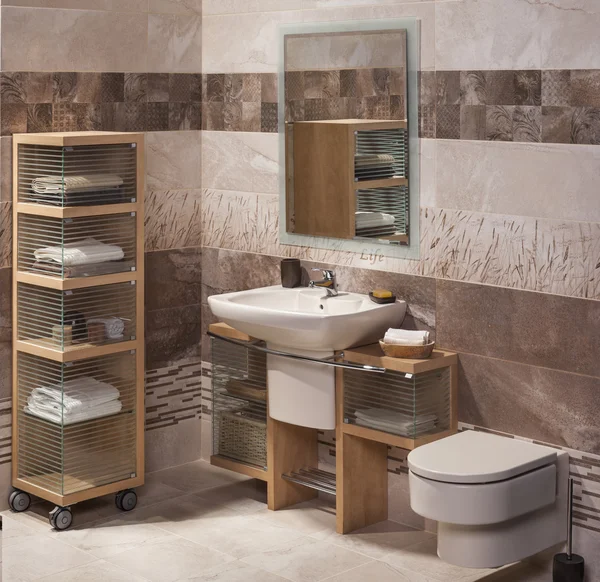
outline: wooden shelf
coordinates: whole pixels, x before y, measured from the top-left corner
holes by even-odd
[[[210,459],[211,465],[236,472],[262,481],[268,481],[268,474],[266,469],[262,469],[259,467],[230,459],[217,455],[212,455]]]
[[[408,178],[395,177],[393,178],[387,178],[375,180],[371,180],[355,181],[354,184],[355,190],[365,190],[377,188],[389,187],[408,186]]]
[[[64,350],[60,350],[50,337],[33,340],[20,340],[16,341],[15,347],[17,351],[23,352],[53,360],[61,363],[75,361],[133,350],[137,350],[141,348],[143,344],[135,340],[100,345],[87,343],[75,344],[70,346],[66,346]]]
[[[23,271],[17,271],[15,275],[16,282],[26,283],[52,289],[61,290],[72,290],[124,282],[137,281],[141,280],[140,278],[139,271],[128,271],[97,276],[62,279],[61,277]]]
[[[385,444],[407,450],[413,450],[418,447],[452,435],[457,433],[456,429],[447,430],[425,435],[415,438],[405,437],[368,428],[353,424],[343,423],[341,429],[342,433],[351,435],[368,440]]]
[[[133,203],[110,204],[104,205],[63,207],[31,203],[19,202],[16,205],[16,212],[20,214],[25,214],[63,219],[71,218],[108,215],[135,212],[139,211],[139,206],[137,202]]]
[[[144,137],[144,133],[134,133],[99,131],[79,131],[77,132],[63,132],[41,133],[14,134],[15,141],[22,144],[42,145],[63,147],[68,146],[97,145],[107,145],[125,143],[143,143]]]
[[[229,338],[234,339],[241,341],[253,341],[254,338],[244,333],[239,331],[224,323],[215,323],[209,325],[209,331],[218,335]]]
[[[305,121],[294,122],[294,125],[311,124],[323,124],[349,126],[354,130],[367,130],[390,129],[407,129],[407,120],[387,120],[365,119],[340,119],[338,120],[327,120]]]
[[[434,350],[432,356],[428,359],[423,360],[394,358],[385,356],[379,344],[372,344],[366,346],[344,350],[344,359],[348,362],[385,368],[392,371],[414,374],[455,365],[457,365],[458,361],[457,354],[452,352],[441,350]]]

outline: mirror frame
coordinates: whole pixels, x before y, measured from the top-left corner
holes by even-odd
[[[412,17],[397,19],[289,24],[282,24],[279,28],[278,114],[279,149],[279,244],[358,253],[396,258],[418,260],[420,256],[420,154],[418,120],[419,90],[418,86],[420,57],[420,20]],[[289,233],[286,229],[286,164],[285,145],[285,36],[290,35],[325,33],[380,31],[389,31],[395,29],[406,29],[407,51],[406,55],[407,69],[407,115],[409,139],[409,226],[409,245],[394,245],[378,240],[348,240]]]

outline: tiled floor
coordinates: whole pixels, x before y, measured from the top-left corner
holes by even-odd
[[[262,484],[199,462],[147,475],[147,485],[140,489],[138,508],[129,514],[122,514],[115,508],[113,497],[96,500],[74,507],[75,528],[65,532],[53,532],[47,521],[48,504],[40,503],[24,514],[3,513],[3,582],[145,582],[207,581],[232,582],[315,582],[325,580],[333,582],[469,582],[485,578],[491,571],[462,569],[444,563],[437,558],[435,535],[389,521],[345,537],[335,534],[335,510],[323,500],[302,504],[281,512],[269,512],[265,505],[266,493]]]

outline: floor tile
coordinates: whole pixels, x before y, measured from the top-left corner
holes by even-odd
[[[153,524],[166,531],[182,531],[189,530],[193,531],[207,527],[213,527],[225,523],[228,519],[239,518],[241,514],[224,506],[216,504],[193,495],[184,495],[184,496],[137,510],[123,517],[123,520],[132,523],[140,523]]]
[[[334,545],[307,538],[294,542],[276,550],[259,553],[243,559],[244,562],[282,576],[295,582],[318,582],[327,578],[371,561],[368,557],[344,549]]]
[[[196,495],[205,500],[225,506],[238,512],[244,514],[251,514],[266,509],[267,495],[266,483],[256,480],[251,480],[222,485],[200,491]]]
[[[135,576],[119,567],[104,561],[96,561],[91,564],[77,567],[64,572],[40,578],[37,582],[146,582],[145,578]]]
[[[455,566],[442,561],[437,555],[437,537],[425,542],[398,551],[394,551],[383,558],[384,561],[404,570],[416,572],[428,578],[442,582],[472,582],[480,579],[493,571],[489,569],[471,569]]]
[[[194,582],[286,582],[287,579],[244,563],[240,561],[235,561],[219,566],[214,567],[198,577],[193,578]]]
[[[295,529],[306,534],[314,534],[323,530],[334,531],[336,520],[335,509],[336,508],[320,500],[306,502],[281,510],[275,512],[265,509],[253,515],[280,526]]]
[[[119,554],[107,560],[135,575],[141,576],[152,582],[175,582],[183,580],[193,580],[201,573],[205,573],[214,567],[233,561],[232,557],[217,551],[209,549],[184,539],[178,538],[172,540],[139,546],[129,551]]]
[[[7,516],[3,515],[2,520],[1,542],[2,548],[7,548],[13,545],[20,544],[27,544],[30,538],[31,538],[37,534],[36,530],[26,525],[20,521],[11,518]]]
[[[166,530],[206,547],[218,550],[239,559],[262,552],[276,550],[294,543],[298,543],[306,537],[299,531],[285,528],[274,525],[265,520],[256,519],[248,516],[238,516],[232,517],[224,516],[220,518],[215,518],[203,523],[196,520],[190,520],[159,525]]]
[[[386,563],[378,561],[374,561],[326,579],[326,582],[363,582],[367,581],[386,582],[437,582],[436,580],[411,571],[401,569]]]
[[[89,526],[85,526],[62,532],[54,532],[50,535],[63,542],[91,554],[97,558],[107,558],[133,549],[143,545],[153,544],[159,541],[167,541],[175,536],[163,530],[150,524],[142,523],[135,523],[121,519],[97,522]]]
[[[389,555],[395,550],[399,550],[422,542],[435,537],[433,534],[412,528],[408,526],[391,521],[384,521],[346,535],[341,535],[329,530],[325,530],[312,535],[311,537],[334,544],[343,548],[364,554],[372,558],[379,559]]]
[[[207,461],[198,461],[176,467],[148,474],[146,479],[147,483],[152,483],[159,482],[179,490],[187,492],[193,492],[230,483],[249,480],[248,478],[239,474],[212,466]]]
[[[95,561],[95,557],[45,535],[39,534],[29,538],[26,543],[18,544],[3,548],[2,563],[4,579],[8,582],[29,582],[53,574]]]

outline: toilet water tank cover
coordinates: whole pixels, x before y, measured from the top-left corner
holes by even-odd
[[[408,467],[414,473],[422,477],[448,483],[485,483],[496,482],[512,478],[555,462],[558,454],[553,448],[508,437],[472,430],[468,430],[417,448],[408,455]]]

